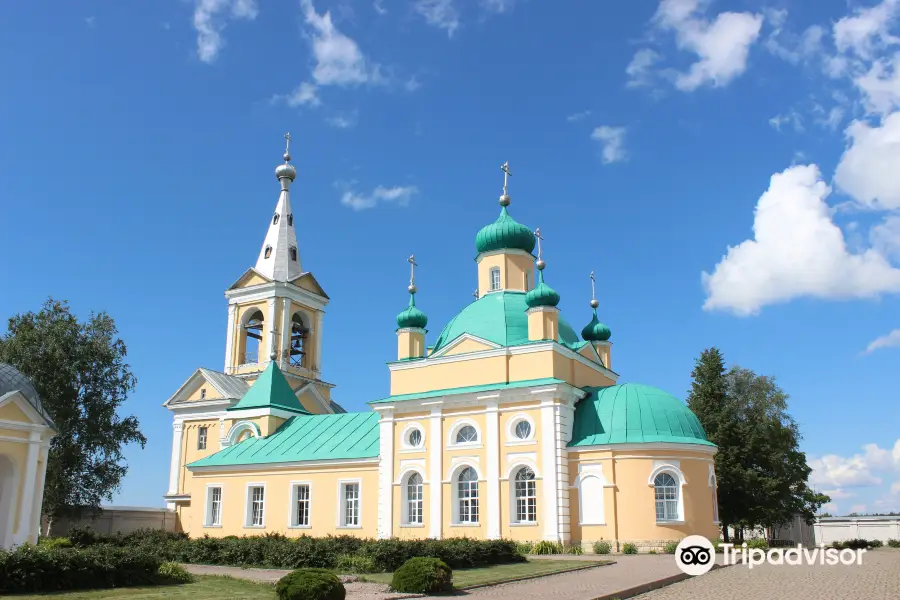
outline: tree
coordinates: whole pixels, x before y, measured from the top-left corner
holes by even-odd
[[[110,501],[127,471],[122,452],[123,445],[138,443],[143,448],[146,442],[135,416],[120,417],[116,411],[136,385],[136,379],[124,361],[127,353],[125,343],[120,339],[113,319],[105,313],[93,314],[83,324],[69,311],[68,303],[50,299],[46,301],[39,312],[20,314],[9,318],[7,333],[0,338],[0,361],[12,364],[32,380],[57,428],[58,434],[51,442],[46,479],[43,512],[50,522],[60,516],[76,516],[87,508],[98,508],[102,500]]]
[[[742,495],[746,485],[746,475],[741,460],[742,448],[741,443],[742,429],[734,403],[728,397],[724,356],[718,348],[705,349],[696,361],[692,374],[692,388],[687,400],[688,406],[700,420],[709,440],[718,446],[715,467],[720,520],[722,524],[724,540],[729,541],[729,526],[738,524],[745,513],[747,499]]]

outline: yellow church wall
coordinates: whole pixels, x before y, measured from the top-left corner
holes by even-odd
[[[197,421],[186,421],[183,427],[181,445],[181,471],[178,478],[178,485],[179,491],[183,491],[189,487],[189,481],[193,474],[184,466],[219,451],[220,426],[218,420],[199,420]],[[207,438],[206,449],[198,449],[199,428],[207,426]]]
[[[292,282],[295,286],[310,292],[313,294],[321,296],[324,292],[309,276],[304,276],[297,279]]]
[[[535,523],[514,523],[515,514],[513,481],[509,480],[500,480],[500,510],[501,538],[519,541],[537,541],[543,538],[543,514],[541,510],[541,502],[545,495],[543,491],[543,480],[536,481],[536,494],[538,501],[537,519]]]
[[[0,424],[0,436],[15,438],[23,440],[28,440],[29,436],[29,432],[16,429],[11,429],[5,428]],[[4,417],[0,417],[1,420]]]
[[[16,483],[16,488],[13,504],[15,513],[13,517],[14,521],[13,529],[16,534],[21,506],[21,500],[23,497],[24,475],[28,448],[29,444],[24,442],[0,440],[0,456],[5,456],[14,464]],[[17,431],[0,426],[0,437],[20,437],[13,434]]]
[[[487,519],[486,505],[487,483],[484,479],[483,465],[479,470],[479,524],[453,524],[453,518],[456,509],[453,500],[453,483],[442,483],[443,500],[443,522],[442,537],[447,538],[454,538],[465,537],[475,539],[486,539]]]
[[[269,281],[253,271],[248,271],[231,289],[241,289],[269,283]]]
[[[425,340],[424,333],[420,330],[408,331],[401,331],[397,334],[398,348],[397,359],[401,360],[409,358],[418,358],[424,356],[425,350]]]
[[[322,414],[323,412],[321,405],[311,392],[307,391],[298,397],[299,402],[302,407],[303,408],[313,414]]]
[[[191,504],[180,509],[182,528],[193,537],[208,535],[212,537],[259,535],[276,532],[293,537],[304,535],[319,537],[330,535],[352,535],[362,537],[375,537],[377,533],[378,479],[377,465],[358,466],[347,464],[305,469],[255,471],[251,472],[197,472],[189,481],[189,487],[185,492],[191,494]],[[360,485],[360,525],[356,527],[342,527],[338,525],[339,499],[339,481],[358,481]],[[290,527],[292,482],[310,484],[310,527]],[[265,485],[264,527],[251,527],[245,525],[249,484]],[[222,486],[222,526],[204,526],[206,504],[206,490],[209,485]]]
[[[209,383],[205,381],[205,380],[198,384],[192,393],[187,397],[186,401],[196,401],[218,399],[222,398],[221,394]]]
[[[15,404],[15,401],[11,401],[0,408],[0,420],[12,421],[32,424],[32,420]]]
[[[491,347],[483,343],[471,339],[467,339],[462,341],[441,356],[448,356],[493,349]]]
[[[523,291],[527,291],[532,288],[534,283],[533,279],[534,259],[532,256],[525,256],[517,254],[506,254],[507,285],[507,289]]]
[[[558,321],[559,315],[557,310],[534,310],[528,312],[527,316],[528,328],[528,337],[530,341],[549,340],[556,340],[558,337]]]
[[[516,354],[508,356],[509,362],[509,381],[521,381],[551,377],[555,376],[556,353],[551,350],[536,352],[531,352],[523,354]]]
[[[505,382],[506,378],[506,356],[496,356],[475,360],[425,365],[415,369],[401,369],[391,371],[391,386],[390,391],[392,395],[423,392],[451,388]]]
[[[422,524],[408,524],[408,516],[407,491],[404,485],[393,485],[393,537],[401,539],[423,539],[429,537],[430,515],[430,488],[426,479],[423,488],[423,513]]]
[[[614,385],[615,382],[599,371],[576,360],[570,358],[572,378],[571,382],[575,387],[598,386],[607,386]]]

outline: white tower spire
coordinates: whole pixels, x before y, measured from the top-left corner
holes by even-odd
[[[294,226],[294,216],[290,205],[289,188],[296,176],[296,169],[289,163],[291,158],[289,152],[291,136],[285,133],[286,147],[284,155],[285,163],[276,167],[276,175],[281,185],[281,192],[254,270],[273,280],[281,282],[292,281],[301,275],[302,271],[296,234]]]

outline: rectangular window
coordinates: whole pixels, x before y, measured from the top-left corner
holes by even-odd
[[[492,268],[490,271],[490,291],[499,290],[501,287],[500,272],[500,268]]]
[[[197,450],[206,450],[207,446],[208,428],[206,426],[202,426],[198,428]]]
[[[203,387],[200,391],[200,399],[206,399],[206,389],[204,388]]]
[[[677,500],[677,492],[675,488],[666,486],[664,487],[657,486],[655,489],[656,509],[656,515],[657,521],[674,521],[678,520]]]
[[[207,490],[207,503],[206,526],[221,526],[222,487],[209,487]]]
[[[342,526],[349,527],[359,526],[360,522],[360,514],[359,510],[360,506],[360,483],[346,483],[342,485],[343,490],[342,497],[343,510],[342,511]]]
[[[516,494],[516,514],[517,522],[522,523],[530,523],[536,521],[536,481],[533,479],[529,480],[518,480],[515,482]]]
[[[479,519],[478,508],[478,481],[460,481],[458,485],[459,513],[459,522],[465,524],[477,524]]]
[[[248,488],[249,511],[248,512],[247,526],[256,527],[264,527],[264,514],[265,488],[262,486],[252,486]]]
[[[424,485],[421,476],[417,474],[413,474],[410,478],[407,485],[407,523],[412,525],[423,524],[423,499]]]
[[[293,506],[291,526],[298,527],[306,527],[310,526],[310,511],[311,497],[309,484],[298,484],[293,486]]]

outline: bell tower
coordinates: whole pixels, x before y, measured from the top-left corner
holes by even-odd
[[[321,351],[322,329],[328,297],[311,273],[302,269],[295,227],[297,223],[290,201],[290,188],[297,174],[289,152],[291,136],[287,133],[284,163],[276,168],[275,173],[281,188],[274,212],[270,218],[267,231],[255,265],[246,271],[225,293],[228,303],[228,319],[225,354],[225,373],[247,379],[248,383],[256,380],[272,361],[276,364],[310,412],[329,412],[331,385],[321,381],[322,356]],[[322,407],[308,406],[301,396],[301,388],[316,397]]]

